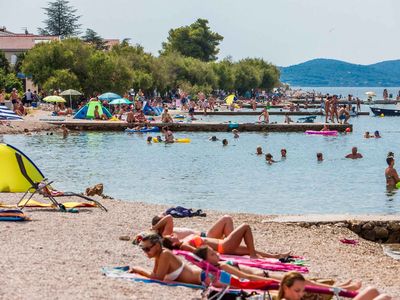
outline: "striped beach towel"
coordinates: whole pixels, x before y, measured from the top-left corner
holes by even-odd
[[[0,120],[22,120],[24,119],[20,116],[19,116],[14,112],[7,107],[2,105],[0,105]]]

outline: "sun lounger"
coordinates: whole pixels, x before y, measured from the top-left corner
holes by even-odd
[[[51,186],[52,181],[50,182],[45,178],[40,182],[34,182],[30,177],[27,172],[21,155],[16,152],[15,154],[19,168],[21,173],[24,177],[31,185],[21,198],[17,206],[22,209],[30,203],[33,196],[37,193],[42,195],[50,200],[52,204],[49,205],[52,207],[57,207],[61,211],[66,211],[66,206],[62,203],[58,202],[55,198],[60,197],[70,197],[75,196],[84,199],[93,203],[97,206],[106,211],[108,210],[100,203],[96,200],[80,194],[72,192],[64,192],[53,190]],[[34,190],[27,199],[25,198],[30,191]],[[78,202],[77,207],[81,207]],[[38,207],[43,207],[39,205]],[[88,205],[84,207],[89,207]]]

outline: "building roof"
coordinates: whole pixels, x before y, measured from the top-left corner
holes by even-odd
[[[14,34],[12,35],[3,35],[5,36],[0,35],[0,50],[5,51],[24,51],[28,50],[32,48],[37,44],[41,42],[49,42],[55,40],[59,40],[59,36],[45,36],[29,34]]]

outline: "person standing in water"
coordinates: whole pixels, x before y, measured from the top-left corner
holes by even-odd
[[[386,184],[387,188],[391,189],[395,188],[398,182],[400,182],[400,179],[396,170],[394,167],[395,161],[393,156],[388,156],[386,160],[388,166],[385,171]]]
[[[356,159],[363,158],[362,154],[360,153],[358,153],[358,151],[357,147],[353,147],[352,150],[353,151],[349,154],[345,156],[345,158]]]

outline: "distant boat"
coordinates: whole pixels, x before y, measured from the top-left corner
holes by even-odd
[[[377,116],[381,116],[383,114],[385,116],[400,116],[400,109],[387,109],[372,107],[370,107],[371,111]]]

